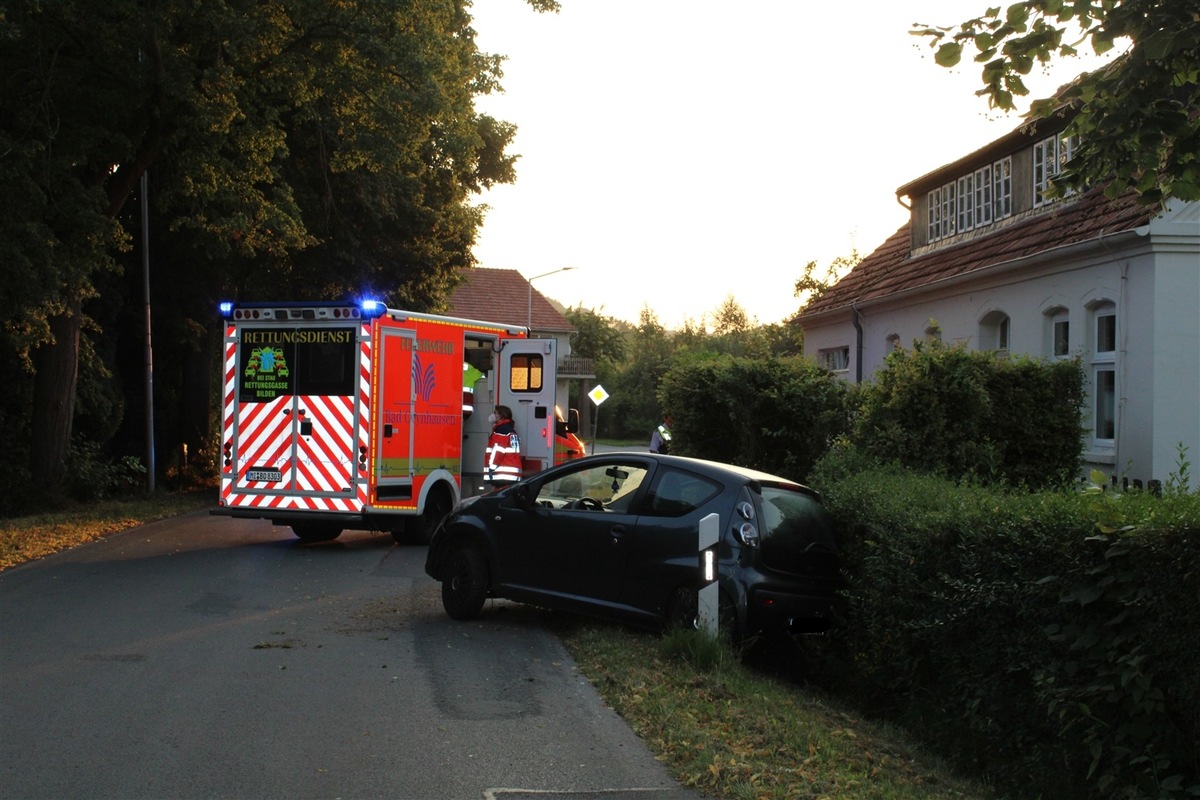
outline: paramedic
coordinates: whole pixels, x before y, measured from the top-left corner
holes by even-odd
[[[671,434],[669,428],[671,421],[671,414],[663,414],[662,418],[662,422],[652,433],[649,449],[651,453],[668,454],[671,441]]]
[[[497,483],[518,481],[521,477],[521,461],[519,440],[516,433],[511,410],[505,405],[496,406],[495,411],[489,418],[493,425],[492,433],[488,441],[485,456],[486,467],[485,480]]]

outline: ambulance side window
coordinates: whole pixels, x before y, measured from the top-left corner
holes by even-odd
[[[543,357],[539,354],[517,354],[512,357],[510,366],[509,385],[513,392],[540,392],[543,385]]]

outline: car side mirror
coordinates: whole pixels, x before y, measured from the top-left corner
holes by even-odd
[[[535,490],[529,484],[520,484],[513,489],[513,498],[517,506],[526,509],[534,508],[536,494]]]

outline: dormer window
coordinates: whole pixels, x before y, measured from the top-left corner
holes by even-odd
[[[926,201],[928,227],[928,239],[930,243],[972,230],[987,226],[1012,215],[1012,174],[1011,157],[1006,157],[945,184],[929,192]]]
[[[1033,153],[1033,172],[1034,194],[1033,205],[1037,207],[1053,202],[1055,198],[1048,197],[1047,193],[1053,182],[1053,178],[1059,174],[1070,160],[1078,144],[1078,136],[1065,136],[1060,133],[1034,144]]]

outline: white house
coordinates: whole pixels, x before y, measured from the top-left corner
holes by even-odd
[[[1164,208],[1138,206],[1130,193],[1111,201],[1097,188],[1056,201],[1043,195],[1049,181],[1070,156],[1072,141],[1062,134],[1066,119],[1056,119],[1021,128],[979,150],[900,187],[896,195],[911,212],[910,221],[799,314],[806,352],[851,382],[869,381],[890,350],[932,335],[973,348],[1025,354],[1050,359],[1079,357],[1088,374],[1083,466],[1133,481],[1165,480],[1179,471],[1179,444],[1187,448],[1192,490],[1200,486],[1200,203],[1172,201]]]

